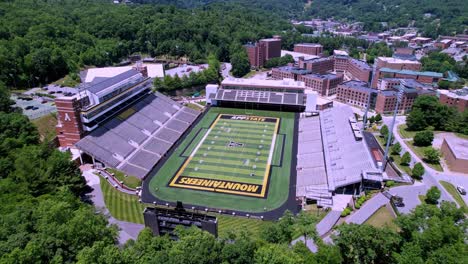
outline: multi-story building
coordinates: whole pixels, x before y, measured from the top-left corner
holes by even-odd
[[[463,112],[468,109],[468,88],[463,88],[465,89],[461,89],[453,91],[443,90],[439,90],[439,101],[443,104],[453,107],[457,107],[456,108],[459,112]]]
[[[352,58],[348,56],[340,55],[336,55],[332,58],[334,58],[334,70],[337,72],[342,72],[350,79],[368,82],[370,79],[372,73],[372,69],[366,62]]]
[[[305,83],[306,88],[315,91],[322,96],[330,96],[336,94],[337,86],[343,82],[343,74],[326,74],[322,75],[316,74],[309,74],[305,75],[299,75],[297,80]]]
[[[338,86],[337,100],[360,107],[366,107],[370,97],[370,108],[381,114],[392,114],[396,107],[398,91],[403,88],[403,93],[398,108],[398,113],[404,114],[410,111],[416,98],[421,95],[436,95],[435,91],[424,86],[418,86],[417,83],[411,81],[405,82],[401,80],[388,90],[376,90],[368,87],[367,83],[365,82],[352,81],[346,82]]]
[[[356,106],[366,108],[369,102],[372,109],[375,105],[375,101],[377,94],[377,90],[370,88],[369,87],[367,82],[360,81],[356,81],[348,81],[338,85],[337,91],[337,95],[336,99],[342,102]]]
[[[272,70],[271,77],[276,80],[289,79],[293,79],[297,81],[298,80],[298,76],[309,74],[311,73],[311,71],[292,66],[284,66],[280,67],[274,68]]]
[[[390,78],[384,78],[379,82],[378,89],[379,90],[389,90],[393,89],[393,87],[402,84],[400,83],[405,83],[405,84],[418,89],[423,90],[429,90],[433,89],[433,86],[428,84],[421,83],[413,79]]]
[[[148,78],[147,68],[143,66],[136,66],[135,68],[99,82],[93,84],[89,87],[78,93],[72,96],[65,96],[56,98],[55,101],[57,108],[57,117],[58,123],[56,127],[59,143],[61,147],[71,147],[83,137],[87,133],[93,130],[108,119],[112,114],[117,112],[131,103],[146,95],[148,91],[152,86],[151,78]]]
[[[435,72],[430,72],[426,71],[422,72],[421,71],[405,70],[398,70],[387,68],[381,68],[376,70],[376,75],[374,78],[373,86],[371,87],[377,88],[382,79],[387,78],[410,79],[412,79],[424,84],[431,84],[436,83],[443,78],[443,74]]]
[[[385,69],[397,70],[397,71],[401,70],[420,71],[422,66],[420,62],[412,60],[408,60],[390,57],[377,57],[374,63],[376,70],[374,73],[375,75],[373,80],[372,87],[377,88],[378,78],[382,78],[380,76],[380,69],[384,68]]]
[[[323,53],[323,46],[319,44],[313,43],[300,43],[294,45],[294,52],[304,53],[306,54],[319,56],[320,55]]]
[[[302,59],[304,58],[299,58],[298,65],[299,63],[299,68],[300,68],[312,71],[312,73],[322,74],[326,74],[326,73],[334,70],[334,61],[332,57],[327,57],[329,58],[318,58],[307,60]]]
[[[272,58],[279,57],[281,56],[281,40],[278,36],[274,38],[264,39],[259,40],[256,44],[248,44],[244,45],[248,55],[250,64],[253,67],[262,67],[266,61]]]
[[[376,100],[375,109],[376,112],[382,114],[389,114],[393,113],[396,107],[398,91],[397,85],[393,89],[380,91],[378,92]],[[400,114],[405,114],[412,110],[411,109],[413,105],[416,98],[421,95],[435,95],[435,91],[429,90],[418,89],[407,85],[403,85],[404,89],[398,108],[397,112]]]

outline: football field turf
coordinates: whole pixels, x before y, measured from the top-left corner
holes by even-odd
[[[285,203],[289,194],[294,137],[295,113],[223,108],[212,107],[205,115],[192,129],[162,165],[156,168],[145,181],[147,193],[144,197],[145,202],[151,202],[150,196],[162,201],[173,202],[180,201],[186,204],[205,207],[256,213],[270,211],[279,207]]]

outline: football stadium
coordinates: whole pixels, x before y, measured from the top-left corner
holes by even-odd
[[[290,112],[278,112],[215,107],[211,107],[200,120],[167,158],[161,166],[156,166],[153,175],[149,175],[150,179],[145,181],[142,199],[149,202],[153,200],[175,202],[180,201],[185,204],[204,208],[255,213],[262,213],[276,209],[286,203],[290,195],[290,185],[295,175],[293,151],[298,146],[294,136],[297,120],[296,113]]]

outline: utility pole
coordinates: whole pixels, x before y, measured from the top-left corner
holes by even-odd
[[[371,100],[372,96],[372,92],[370,92],[369,95],[363,118],[363,131],[366,130],[367,126],[367,118],[368,112],[370,108]],[[373,89],[372,88],[372,83],[373,83],[376,71],[376,64],[374,61],[373,68],[371,75],[371,79],[369,84],[369,88]]]
[[[386,171],[385,170],[388,160],[388,154],[390,145],[392,138],[394,125],[396,120],[396,116],[398,111],[398,108],[404,94],[404,89],[405,89],[403,80],[400,80],[399,90],[397,93],[397,100],[395,108],[391,125],[389,132],[388,139],[387,139],[383,162],[382,171]]]

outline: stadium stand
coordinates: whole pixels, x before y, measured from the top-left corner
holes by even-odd
[[[131,111],[127,110],[123,113],[111,119],[98,128],[93,131],[76,143],[76,147],[102,162],[107,166],[116,168],[128,174],[142,178],[153,168],[160,159],[182,135],[196,119],[200,112],[184,107],[178,104],[160,93],[150,94],[129,108],[134,110]]]

